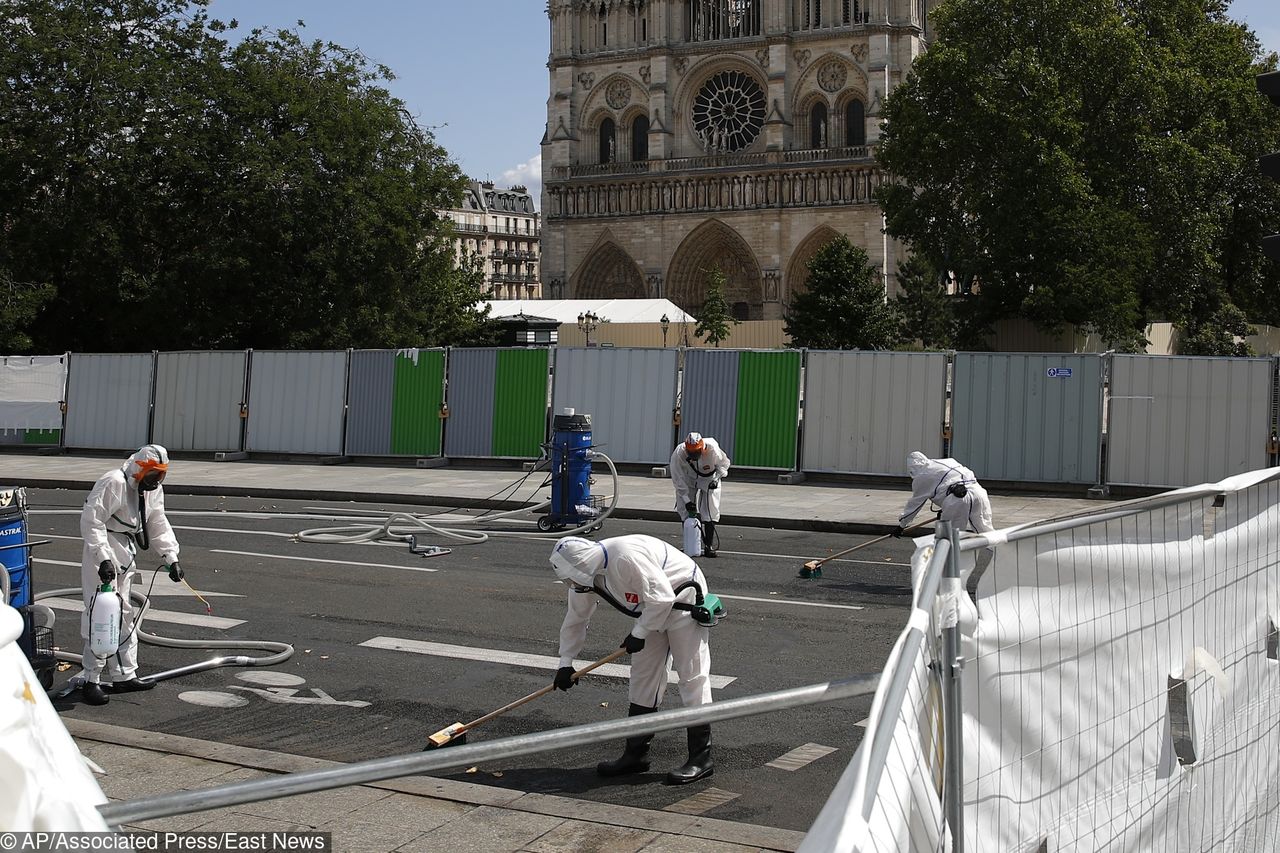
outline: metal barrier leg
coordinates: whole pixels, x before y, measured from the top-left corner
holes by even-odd
[[[943,644],[944,648],[943,697],[945,735],[944,768],[944,815],[952,833],[952,853],[964,853],[963,826],[963,731],[961,713],[961,684],[960,677],[964,661],[961,645],[960,630],[954,603],[944,605]],[[948,595],[964,594],[959,563],[961,558],[958,530],[948,522],[940,522],[937,537],[950,540],[951,548],[947,558],[945,576]]]

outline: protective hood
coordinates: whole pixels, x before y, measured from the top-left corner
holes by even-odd
[[[915,451],[910,453],[907,459],[907,469],[910,476],[914,478],[925,472],[930,462],[929,458],[919,451]]]
[[[148,471],[155,469],[166,470],[169,462],[169,457],[166,449],[162,446],[155,444],[150,444],[141,448],[130,456],[123,467],[126,481],[137,489],[141,477]]]
[[[550,561],[558,577],[562,580],[585,586],[594,586],[594,577],[604,572],[609,558],[603,544],[579,537],[565,537],[557,542],[550,557]]]

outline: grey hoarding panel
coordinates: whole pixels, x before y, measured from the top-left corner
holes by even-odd
[[[246,450],[260,452],[338,454],[342,452],[342,428],[347,359],[347,352],[291,352],[254,351],[251,362]]]
[[[681,402],[682,420],[679,429],[680,437],[694,430],[715,439],[733,461],[735,443],[739,372],[739,352],[730,350],[721,351],[686,348]]]
[[[811,351],[807,354],[801,468],[806,471],[906,475],[906,455],[915,449],[933,458],[941,456],[947,358],[946,353]]]
[[[603,445],[601,451],[617,462],[668,464],[674,444],[672,413],[675,404],[677,353],[674,349],[556,348],[552,414],[559,414],[566,406],[593,417],[593,445]]]
[[[1243,359],[1114,355],[1110,384],[1107,480],[1111,484],[1175,487],[1211,482],[1268,465],[1267,442],[1269,435],[1271,367],[1270,359]]]
[[[241,429],[240,406],[243,401],[247,353],[242,351],[223,352],[171,352],[157,354],[156,382],[152,440],[172,450],[219,451],[237,451],[241,449]]]
[[[350,455],[384,455],[391,453],[391,440],[392,406],[395,352],[391,350],[356,350],[351,356],[348,384],[348,415],[345,452]]]
[[[1095,354],[989,354],[959,353],[955,356],[952,457],[974,470],[980,479],[1040,482],[1097,483],[1101,435],[1101,357]]]
[[[148,442],[154,361],[153,354],[87,354],[73,353],[69,358],[65,447],[132,450]]]
[[[455,349],[448,352],[448,384],[446,398],[450,414],[445,424],[445,455],[461,457],[492,457],[494,403],[497,357],[497,350],[492,348]]]

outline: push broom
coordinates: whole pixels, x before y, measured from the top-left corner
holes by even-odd
[[[454,745],[466,743],[466,733],[476,727],[503,714],[551,692],[556,688],[551,684],[468,723],[455,723],[429,736],[427,745],[423,751]],[[619,648],[609,655],[574,672],[572,677],[575,682],[582,676],[601,666],[614,661],[627,654],[626,650]]]
[[[836,559],[865,547],[882,541],[891,537],[893,534],[885,534],[824,558],[811,560],[804,564],[798,575],[802,579],[822,578],[821,566],[826,562]],[[928,518],[904,529],[904,533],[927,523],[931,523],[936,519]]]

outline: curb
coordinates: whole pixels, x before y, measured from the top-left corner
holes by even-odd
[[[534,814],[738,844],[764,850],[789,852],[797,850],[805,834],[795,831],[656,810],[594,802],[424,776],[408,776],[360,786],[477,806],[487,806]],[[78,739],[183,756],[276,773],[292,773],[345,766],[339,762],[131,728],[68,717],[62,718],[68,732]]]
[[[193,485],[165,484],[165,493],[171,495],[329,501],[334,502],[388,503],[442,507],[511,510],[535,506],[533,502],[468,498],[460,498],[456,496],[354,492],[318,489],[277,489],[273,488]],[[865,522],[846,522],[724,514],[718,523],[735,526],[843,534],[884,535],[896,529],[896,524]],[[628,508],[617,507],[611,517],[628,520],[674,521],[674,512],[669,509]],[[30,488],[89,490],[94,482],[72,480],[25,478],[23,485]]]

